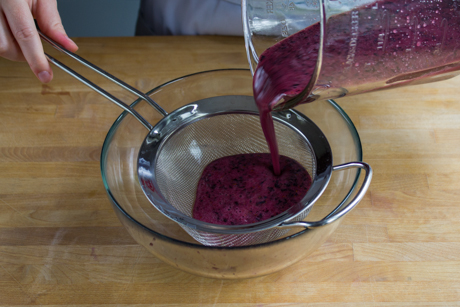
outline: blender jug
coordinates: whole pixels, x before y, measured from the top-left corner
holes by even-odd
[[[452,78],[460,73],[460,0],[284,0],[242,0],[244,34],[248,57],[255,80],[258,76],[256,67],[261,65],[268,78],[280,81],[274,87],[280,99],[271,109],[278,110],[290,108],[298,104],[321,99],[332,99],[349,95],[413,84],[420,84]]]

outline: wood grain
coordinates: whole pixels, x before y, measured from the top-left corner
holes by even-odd
[[[278,273],[247,280],[225,281],[203,278],[180,271],[162,262],[133,240],[117,219],[106,196],[99,170],[99,154],[107,132],[121,110],[56,68],[54,81],[46,85],[38,82],[25,64],[0,59],[0,306],[86,306],[105,305],[128,306],[209,306],[230,307],[264,306],[365,307],[460,306],[460,188],[460,129],[459,78],[430,84],[343,98],[337,100],[358,128],[364,151],[364,160],[372,165],[375,175],[369,191],[361,203],[346,218],[326,243],[308,257]],[[244,68],[248,66],[242,37],[197,37],[78,38],[79,54],[129,83],[145,91],[174,78],[203,70],[223,68]],[[135,100],[95,74],[92,79],[128,102]],[[76,66],[64,58],[65,64]]]

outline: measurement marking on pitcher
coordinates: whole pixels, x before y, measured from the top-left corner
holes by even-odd
[[[348,65],[347,69],[351,68],[351,67],[354,62],[357,44],[359,32],[359,13],[358,11],[355,11],[351,12],[351,39],[349,45],[349,49],[346,60],[346,64]]]
[[[441,27],[443,35],[441,41],[441,42],[436,44],[435,51],[432,53],[435,55],[441,55],[445,41],[448,30],[448,23],[447,19],[444,18],[441,23],[440,29]]]
[[[417,16],[414,16],[411,20],[410,24],[410,28],[414,29],[413,30],[412,37],[411,37],[409,32],[408,38],[413,40],[412,41],[411,48],[408,48],[405,50],[407,54],[408,53],[413,51],[417,45],[418,37],[418,20]]]
[[[380,33],[378,36],[377,46],[377,50],[384,52],[385,52],[387,42],[389,33],[390,23],[389,13],[385,9],[382,14],[382,18],[381,19],[382,21],[381,26],[383,29],[383,33]]]
[[[271,14],[273,14],[274,5],[273,0],[267,0],[266,3],[266,13]]]
[[[288,0],[286,1],[284,2],[286,3],[282,3],[282,5],[283,9],[292,11],[296,9],[296,7],[295,5],[292,1]]]
[[[289,35],[288,27],[287,24],[286,20],[284,20],[280,22],[281,26],[281,35],[284,37],[288,37]]]

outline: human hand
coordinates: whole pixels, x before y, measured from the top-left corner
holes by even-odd
[[[0,0],[0,56],[13,61],[27,61],[33,72],[41,82],[46,83],[52,81],[53,73],[49,63],[44,54],[43,47],[34,21],[34,17],[41,31],[68,50],[74,52],[79,48],[66,34],[61,21],[57,8],[57,4],[56,0]]]

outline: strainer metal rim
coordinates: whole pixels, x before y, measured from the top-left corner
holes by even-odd
[[[247,114],[259,116],[252,96],[241,96],[233,95],[207,98],[184,106],[172,112],[157,123],[145,139],[139,151],[138,162],[138,179],[144,193],[152,205],[167,217],[183,226],[193,229],[212,233],[231,234],[239,234],[255,232],[275,227],[285,222],[293,220],[296,216],[309,209],[325,190],[330,179],[332,171],[332,151],[326,138],[317,125],[300,112],[293,110],[272,113],[274,120],[288,126],[302,136],[312,149],[317,166],[312,185],[310,189],[301,201],[286,211],[272,218],[260,222],[243,225],[220,225],[203,222],[190,217],[173,207],[162,194],[154,173],[157,154],[170,137],[182,129],[196,121],[213,116],[228,114]],[[216,103],[215,98],[222,98],[222,102]],[[151,156],[156,158],[151,160]]]

